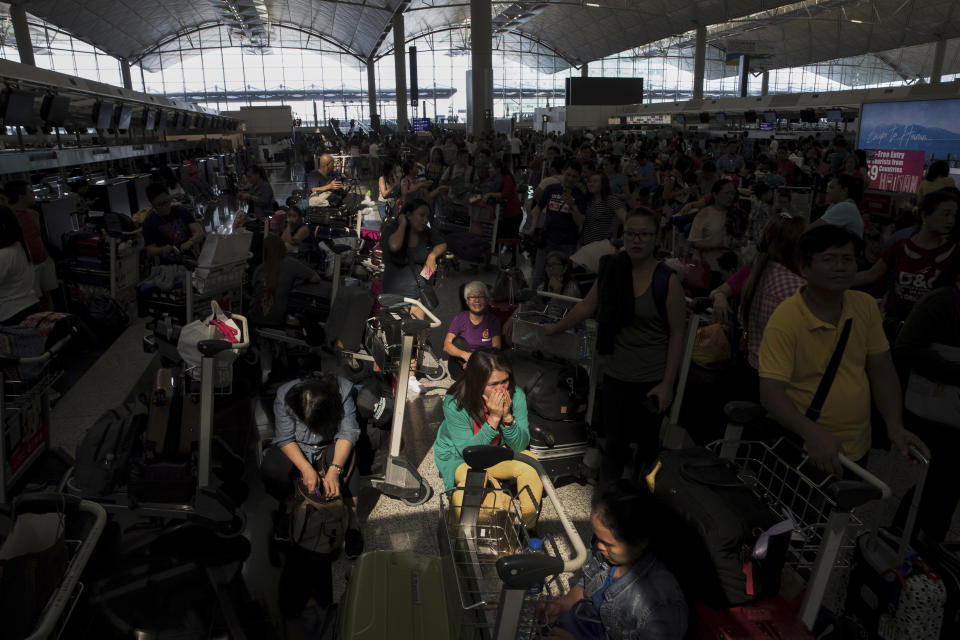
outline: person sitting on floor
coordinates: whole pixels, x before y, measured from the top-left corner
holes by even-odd
[[[480,348],[472,353],[461,377],[450,388],[442,404],[444,419],[440,425],[434,445],[434,457],[446,490],[450,491],[464,485],[469,468],[463,457],[463,449],[475,445],[505,446],[517,452],[532,456],[526,449],[530,441],[526,396],[514,381],[510,360],[504,352],[491,348]],[[523,522],[528,529],[534,527],[538,518],[543,488],[537,471],[525,463],[509,460],[487,468],[488,484],[499,490],[499,480],[516,479]],[[502,494],[497,491],[488,491],[482,506],[489,507],[498,506]],[[457,507],[462,500],[462,491],[454,491],[450,500]]]
[[[483,282],[473,281],[464,286],[463,295],[467,309],[456,315],[450,324],[444,342],[443,349],[449,356],[448,366],[451,376],[455,381],[459,378],[473,351],[482,347],[502,348],[501,326],[499,320],[490,311],[487,287]]]
[[[343,498],[350,508],[350,520],[346,534],[344,551],[349,558],[357,557],[364,549],[357,508],[359,489],[359,472],[355,469],[354,448],[360,434],[352,385],[347,379],[327,373],[319,376],[289,381],[278,388],[274,404],[275,430],[273,445],[265,454],[261,466],[261,474],[266,492],[280,502],[280,516],[275,531],[276,538],[286,540],[288,524],[285,514],[285,503],[294,491],[294,481],[297,475],[307,494],[321,494],[328,500]]]
[[[653,541],[660,518],[656,516],[657,506],[649,489],[631,481],[619,480],[594,497],[590,520],[595,541],[592,552],[578,583],[563,596],[545,606],[547,621],[553,625],[545,638],[550,640],[628,638],[648,638],[679,639],[685,637],[690,613],[685,597],[675,577],[657,556],[656,547]]]

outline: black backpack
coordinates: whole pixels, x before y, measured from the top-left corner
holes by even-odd
[[[292,543],[310,552],[321,554],[329,554],[337,552],[344,544],[346,530],[349,524],[349,510],[342,496],[328,501],[316,495],[308,496],[301,482],[296,482],[296,493],[292,501],[290,515],[290,539]]]
[[[107,411],[89,428],[76,450],[74,476],[76,484],[84,496],[101,496],[109,493],[126,482],[130,459],[146,427],[147,409],[144,403],[139,400]]]
[[[567,421],[582,420],[586,413],[589,389],[589,375],[582,367],[571,363],[551,361],[541,357],[531,356],[519,351],[514,351],[511,356],[514,380],[525,393],[528,411],[548,420],[555,421]]]

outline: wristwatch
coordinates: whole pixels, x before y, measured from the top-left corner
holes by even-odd
[[[510,428],[515,424],[515,419],[512,419],[512,420],[508,422],[504,420],[501,420],[500,425],[500,426]]]
[[[338,475],[342,475],[344,472],[344,467],[341,465],[335,463],[331,463],[331,467],[336,469],[338,473]]]

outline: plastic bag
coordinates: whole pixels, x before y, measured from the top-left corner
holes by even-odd
[[[177,346],[178,353],[185,363],[188,370],[200,365],[201,355],[197,347],[201,340],[223,339],[233,342],[242,341],[239,328],[235,321],[227,317],[216,301],[211,301],[211,313],[206,319],[193,321],[182,328]],[[231,350],[220,352],[216,357],[218,361],[229,361],[231,364],[237,355]]]
[[[691,360],[700,367],[715,367],[728,361],[732,358],[730,344],[722,325],[718,324],[711,324],[698,329]]]

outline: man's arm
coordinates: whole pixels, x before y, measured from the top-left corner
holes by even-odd
[[[588,294],[569,311],[562,319],[555,323],[544,326],[544,335],[554,335],[566,330],[591,317],[596,310],[598,301],[597,282],[594,282]]]
[[[901,454],[907,457],[910,444],[915,446],[927,457],[931,456],[929,450],[918,437],[903,427],[901,388],[890,352],[885,351],[881,353],[868,355],[866,359],[866,369],[873,399],[886,425],[888,437]]]
[[[786,393],[787,383],[780,381],[761,377],[759,381],[760,399],[769,416],[783,427],[801,436],[805,442],[810,459],[819,468],[838,477],[843,475],[838,456],[842,449],[840,441],[828,433],[825,429],[802,414]]]

